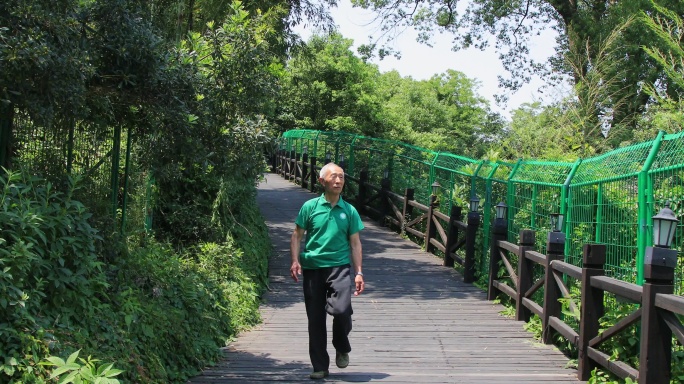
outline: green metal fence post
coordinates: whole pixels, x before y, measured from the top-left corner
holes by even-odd
[[[118,175],[120,158],[121,142],[121,128],[118,124],[114,129],[113,146],[112,152],[111,173],[111,199],[113,219],[116,220],[117,211],[118,207],[118,193],[119,179]]]
[[[124,176],[123,196],[122,211],[121,233],[124,234],[125,230],[127,214],[127,210],[128,192],[130,163],[131,145],[132,135],[131,130],[129,127],[127,134],[126,154]]]
[[[74,139],[75,123],[74,118],[70,119],[69,133],[67,145],[67,157],[66,174],[71,175],[74,153]]]
[[[565,181],[561,190],[561,197],[560,212],[565,218],[565,223],[570,223],[572,219],[572,198],[570,195],[570,187],[573,179],[583,159],[578,159],[574,164]],[[569,255],[571,250],[571,242],[566,240],[564,248],[564,255]],[[570,238],[570,225],[565,224],[564,232],[567,240]],[[567,261],[567,258],[563,261]]]
[[[514,220],[516,212],[514,212],[515,203],[514,188],[514,184],[513,179],[519,168],[522,162],[522,157],[516,163],[510,173],[507,179],[507,191],[506,202],[509,211],[507,217],[508,222],[507,226],[509,229],[513,229]]]
[[[11,155],[12,141],[12,134],[14,115],[14,107],[12,103],[6,104],[0,102],[0,167],[4,167],[9,168]]]
[[[665,132],[660,130],[653,143],[653,145],[641,170],[638,175],[638,200],[639,204],[638,217],[637,246],[637,258],[636,262],[637,270],[637,284],[643,285],[644,279],[644,263],[646,247],[653,241],[646,233],[650,233],[649,228],[649,215],[652,210],[649,206],[649,199],[652,203],[653,193],[652,188],[649,184],[648,172],[654,161],[662,143]]]
[[[483,208],[482,230],[484,235],[482,253],[483,256],[480,260],[480,272],[482,273],[485,269],[487,267],[484,262],[484,257],[490,248],[490,243],[491,239],[490,234],[491,223],[492,195],[492,179],[500,164],[501,163],[490,163],[493,167],[485,179],[485,192]]]
[[[599,183],[597,186],[596,206],[597,206],[595,213],[595,220],[596,224],[594,234],[594,241],[597,243],[603,243],[602,235],[603,231],[603,195],[604,197],[603,188],[603,183]]]

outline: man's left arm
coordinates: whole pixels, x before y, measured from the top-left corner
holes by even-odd
[[[351,250],[351,255],[353,266],[353,270],[357,276],[354,278],[356,291],[354,293],[355,297],[356,296],[362,293],[364,289],[364,281],[362,273],[362,247],[359,232],[357,232],[352,235],[351,234],[349,238]]]

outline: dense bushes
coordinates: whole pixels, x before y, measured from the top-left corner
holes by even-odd
[[[128,242],[104,239],[89,224],[90,215],[83,205],[71,197],[78,184],[74,182],[67,193],[57,193],[43,180],[17,172],[7,172],[0,180],[0,220],[3,224],[0,232],[0,382],[33,383],[47,382],[49,366],[38,364],[50,355],[66,356],[78,350],[126,371],[118,377],[131,382],[183,382],[187,377],[218,358],[219,348],[236,332],[258,322],[258,299],[266,278],[266,257],[270,250],[265,227],[253,199],[243,199],[235,213],[241,221],[232,228],[227,228],[225,241],[214,243],[199,243],[179,250],[146,237],[129,238]],[[103,246],[116,256],[106,264],[100,262]]]

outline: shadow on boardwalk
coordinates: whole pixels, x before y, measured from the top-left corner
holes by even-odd
[[[462,277],[453,269],[442,267],[440,258],[424,253],[418,246],[364,218],[366,228],[361,234],[364,253],[364,275],[366,282],[366,293],[353,298],[354,328],[350,336],[352,347],[350,366],[343,370],[331,366],[331,374],[324,382],[445,383],[543,383],[578,382],[574,370],[565,368],[569,360],[552,347],[538,344],[522,327],[522,323],[500,316],[502,307],[486,300],[486,295],[478,288],[462,282]],[[316,196],[270,173],[259,186],[258,201],[268,226],[274,249],[270,264],[270,288],[261,307],[263,323],[249,332],[239,335],[238,339],[224,350],[225,357],[221,362],[190,381],[195,384],[210,383],[288,383],[309,382],[308,336],[301,284],[294,283],[289,276],[289,242],[298,210],[303,202]],[[329,344],[329,352],[334,359],[334,350]]]

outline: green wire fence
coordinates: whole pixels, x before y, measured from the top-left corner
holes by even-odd
[[[638,284],[643,284],[643,265],[646,247],[652,245],[652,217],[669,201],[679,221],[672,248],[677,249],[681,258],[684,248],[684,132],[672,134],[659,133],[654,140],[614,150],[596,157],[569,162],[556,162],[533,160],[520,160],[514,163],[473,159],[446,152],[436,152],[395,141],[378,139],[342,132],[328,132],[308,130],[292,130],[284,133],[277,143],[279,149],[344,164],[346,173],[358,179],[362,170],[368,172],[368,181],[377,186],[385,174],[391,182],[391,190],[401,194],[407,188],[414,188],[417,201],[428,205],[433,183],[438,182],[439,209],[447,215],[454,204],[467,211],[470,199],[476,197],[481,200],[482,218],[477,265],[481,276],[487,276],[489,241],[495,205],[503,201],[507,206],[508,240],[516,243],[520,229],[532,229],[543,235],[551,230],[550,213],[561,213],[565,218],[563,229],[567,239],[565,253],[567,262],[581,267],[582,247],[585,243],[605,244],[607,248],[607,275]],[[677,292],[684,292],[684,261],[679,261],[677,276]],[[545,236],[538,235],[537,251],[545,252]],[[344,192],[351,196],[357,192],[352,188]]]
[[[24,111],[14,111],[10,120],[0,118],[0,165],[14,170],[25,169],[53,183],[62,183],[65,175],[80,179],[79,188],[76,192],[76,198],[87,204],[88,208],[99,218],[107,218],[116,229],[123,233],[130,229],[137,231],[150,229],[152,220],[150,207],[154,180],[149,171],[141,170],[132,153],[132,147],[136,144],[131,130],[118,126],[101,125],[68,119],[58,120],[49,128],[37,124]],[[146,189],[149,193],[134,193]]]

